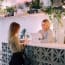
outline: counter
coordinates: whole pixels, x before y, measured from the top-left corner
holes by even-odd
[[[28,58],[30,59],[31,65],[65,65],[65,44],[53,43],[32,43],[34,44],[29,44],[26,49],[26,53]]]
[[[65,44],[61,43],[40,43],[40,41],[34,42],[36,41],[31,41],[31,42],[27,44],[27,46],[31,46],[40,47],[50,48],[61,49],[65,49]]]
[[[31,42],[29,43],[28,43],[26,48],[25,49],[25,53],[23,53],[27,55],[25,56],[29,59],[27,60],[31,63],[28,65],[65,65],[65,44],[55,43],[43,43],[37,42],[33,43],[35,42]],[[3,52],[2,57],[3,61],[3,65],[8,65],[9,60],[10,62],[11,55],[12,55],[10,50],[7,44],[8,43],[2,43],[2,52],[3,50],[2,54]]]

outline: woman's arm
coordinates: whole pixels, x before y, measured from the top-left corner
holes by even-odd
[[[23,40],[20,40],[20,45],[24,47],[28,45],[26,44],[29,43],[29,40],[27,39]]]
[[[16,38],[16,44],[17,42],[16,47],[19,48],[21,50],[22,50],[27,46],[28,40],[29,39],[21,40],[18,38]]]

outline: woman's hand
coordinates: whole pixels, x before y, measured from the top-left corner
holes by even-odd
[[[27,39],[23,39],[25,40],[20,40],[20,44],[24,46],[26,46],[29,42],[29,40]]]
[[[24,40],[24,45],[27,45],[29,42],[29,40],[27,39]]]

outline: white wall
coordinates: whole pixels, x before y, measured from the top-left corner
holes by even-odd
[[[0,19],[0,51],[2,50],[1,46],[2,48],[1,43],[2,42],[1,39],[2,35],[1,34],[2,34],[1,29],[2,29],[1,20]]]
[[[44,18],[48,18],[46,15],[42,14],[37,14],[35,15],[31,14],[33,15],[23,16],[18,16],[12,17],[2,18],[0,22],[1,22],[1,27],[0,25],[1,29],[1,37],[2,35],[1,40],[2,42],[6,42],[8,38],[8,32],[9,26],[11,22],[17,22],[21,25],[21,29],[24,28],[25,28],[29,31],[28,32],[32,33],[30,32],[34,33],[32,32],[37,32],[41,27],[41,22]]]
[[[41,27],[41,22],[44,19],[49,17],[46,14],[35,14],[35,15],[32,14],[32,15],[26,15],[26,16],[15,16],[15,17],[6,17],[6,18],[0,18],[0,42],[7,42],[8,39],[8,29],[9,29],[9,26],[11,22],[18,22],[21,25],[21,30],[22,30],[22,28],[26,28],[28,30],[28,32],[32,33],[31,32],[34,33],[34,32],[38,32]],[[59,30],[57,34],[58,41],[60,39],[60,42],[62,40],[61,38],[62,38],[61,36],[63,36],[63,34],[62,33],[63,31],[61,31],[63,29],[61,28],[60,33],[59,33]],[[65,24],[64,24],[65,25]],[[61,34],[61,35],[60,35]]]

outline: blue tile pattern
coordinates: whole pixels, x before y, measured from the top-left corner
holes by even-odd
[[[25,51],[27,55],[27,57],[31,59],[31,64],[29,65],[65,65],[65,50],[64,49],[60,49],[50,48],[36,47],[31,46],[27,46],[26,50]]]
[[[9,61],[10,61],[12,53],[11,52],[10,48],[8,47],[8,43],[2,43],[2,65],[9,65]]]
[[[30,64],[28,65],[65,65],[65,49],[61,49],[49,48],[39,47],[27,46],[25,49],[25,53],[30,62]],[[9,48],[7,43],[2,43],[2,65],[8,65],[9,62],[11,58],[12,53],[11,52]]]

